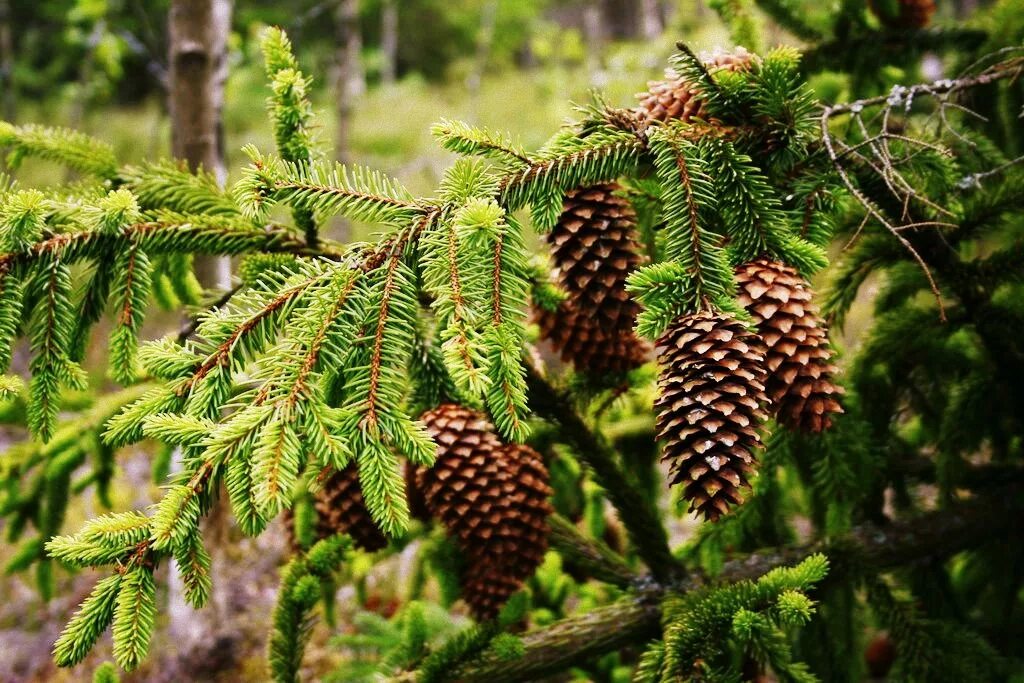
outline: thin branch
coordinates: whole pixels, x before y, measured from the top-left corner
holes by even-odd
[[[925,560],[942,559],[1000,536],[1013,526],[1024,508],[1024,492],[1018,486],[989,489],[986,495],[945,509],[928,513],[884,527],[864,525],[829,543],[819,542],[797,547],[772,549],[727,562],[715,583],[726,583],[755,579],[777,567],[794,565],[810,555],[823,552],[829,557],[831,566],[827,582],[847,581]],[[660,602],[666,595],[666,589],[654,585],[648,590],[603,607],[559,621],[546,628],[529,632],[522,637],[523,655],[513,660],[503,659],[492,651],[487,651],[458,667],[450,677],[462,683],[512,683],[538,680],[632,644],[639,644],[660,636]],[[684,592],[699,589],[704,583],[698,578],[691,578],[675,588]],[[416,672],[408,672],[393,679],[396,683],[416,680]]]
[[[527,383],[530,394],[530,406],[536,413],[557,423],[561,428],[561,438],[574,449],[575,454],[594,472],[597,483],[604,488],[609,500],[616,509],[634,546],[657,580],[667,582],[680,574],[683,568],[669,549],[667,533],[653,501],[646,500],[619,464],[616,452],[601,435],[590,428],[565,394],[554,388],[531,363],[527,363]]]
[[[549,519],[550,532],[549,539],[551,546],[561,554],[565,562],[595,579],[624,588],[634,585],[640,577],[626,564],[624,560],[603,542],[583,535],[572,521],[554,513]]]

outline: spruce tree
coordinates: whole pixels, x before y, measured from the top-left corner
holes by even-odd
[[[296,681],[319,602],[332,603],[335,575],[362,552],[393,553],[412,537],[422,540],[419,579],[435,575],[444,607],[462,595],[479,620],[463,630],[432,626],[446,620],[418,599],[364,628],[377,657],[370,673],[404,681],[531,681],[574,669],[583,679],[640,681],[859,680],[866,636],[884,629],[895,652],[893,671],[905,680],[999,680],[1020,671],[1020,566],[1022,363],[1020,150],[1001,119],[974,118],[967,95],[1019,103],[1024,50],[1009,48],[965,61],[960,76],[844,103],[818,103],[806,77],[820,69],[827,47],[812,48],[809,63],[790,47],[700,57],[680,43],[670,80],[654,83],[635,108],[614,108],[598,97],[535,152],[502,134],[443,119],[433,130],[439,145],[458,156],[431,197],[416,197],[378,170],[326,163],[313,145],[308,83],[283,32],[272,28],[263,38],[277,151],[246,148],[250,162],[229,192],[207,174],[167,160],[123,166],[108,145],[73,131],[0,123],[10,166],[31,155],[64,163],[84,181],[45,190],[0,184],[0,361],[6,371],[14,339],[25,337],[32,352],[28,382],[4,374],[5,412],[36,435],[4,455],[1,511],[18,549],[8,571],[35,568],[42,591],[51,592],[53,566],[97,569],[98,580],[53,646],[58,666],[79,665],[108,628],[117,665],[129,672],[145,659],[158,619],[157,568],[173,559],[190,604],[201,609],[215,580],[199,522],[217,505],[228,505],[242,533],[258,536],[276,517],[290,515],[298,547],[284,569],[268,641],[269,672],[276,681]],[[603,295],[628,303],[636,324],[602,328],[628,346],[650,342],[655,361],[630,357],[614,378],[544,365],[528,309],[601,308]],[[594,187],[615,213],[576,231],[578,263],[607,236],[651,259],[625,259],[598,288],[553,277],[527,253],[527,230],[554,235]],[[105,500],[119,448],[144,440],[162,444],[154,470],[166,487],[151,509],[101,514],[70,536],[59,535],[68,501],[91,487]],[[859,40],[876,28],[863,3],[847,2],[831,27],[787,0],[757,3],[807,40]],[[867,278],[882,282],[865,340],[834,375],[823,330],[840,329]],[[122,388],[91,398],[82,361],[97,321],[110,313],[109,377]],[[199,290],[190,265],[197,254],[238,257],[238,286],[212,295]],[[183,330],[144,342],[139,333],[152,305],[196,311]],[[318,230],[332,215],[375,226],[381,236],[370,242],[336,244]],[[690,509],[706,517],[689,544],[672,548],[666,522]],[[741,36],[752,21],[737,2],[728,16]],[[318,524],[337,492],[340,524]],[[170,449],[181,449],[182,470],[167,478]],[[835,240],[848,245],[830,267],[827,247]],[[604,501],[628,539],[616,542]],[[813,276],[826,282],[820,297],[804,284]]]

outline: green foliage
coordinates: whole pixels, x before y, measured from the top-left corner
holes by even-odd
[[[117,163],[112,147],[108,144],[76,131],[62,128],[48,128],[34,125],[18,126],[0,121],[0,148],[8,148],[7,161],[8,166],[16,168],[24,158],[35,157],[56,161],[84,174],[90,174],[102,180],[112,179],[117,173]]]
[[[703,674],[713,676],[715,680],[732,680],[739,675],[740,655],[748,654],[763,666],[767,665],[785,680],[806,682],[818,680],[802,664],[793,662],[790,646],[780,629],[807,621],[813,612],[813,602],[805,593],[825,578],[829,564],[823,555],[813,555],[794,567],[773,569],[756,581],[743,581],[669,599],[666,603],[664,615],[665,628],[664,645],[648,651],[638,672],[644,681],[669,681]],[[738,654],[731,649],[733,642],[741,648]]]
[[[432,197],[417,197],[379,171],[322,162],[314,142],[310,87],[283,31],[271,28],[262,38],[276,155],[247,147],[251,163],[230,192],[209,175],[166,160],[121,167],[107,146],[66,130],[0,125],[0,145],[10,148],[12,166],[27,155],[55,160],[91,178],[68,189],[20,190],[0,178],[0,360],[5,372],[17,337],[27,336],[32,353],[28,391],[0,374],[0,408],[23,419],[41,440],[12,447],[0,466],[0,509],[13,542],[7,572],[35,567],[44,593],[52,584],[52,560],[71,568],[108,568],[53,647],[61,667],[80,663],[109,626],[118,665],[130,671],[145,657],[156,618],[154,570],[172,558],[188,603],[200,608],[211,598],[211,562],[199,528],[222,486],[242,533],[258,535],[284,510],[292,509],[301,553],[284,568],[268,651],[274,680],[296,681],[317,605],[350,555],[350,540],[337,536],[315,542],[309,495],[325,477],[355,461],[366,506],[382,532],[400,538],[410,525],[403,466],[431,466],[436,448],[415,416],[450,399],[485,409],[504,438],[522,442],[530,433],[524,348],[528,304],[555,310],[565,298],[528,254],[525,215],[541,234],[555,225],[566,190],[619,180],[640,214],[640,233],[651,262],[631,275],[628,290],[643,307],[637,331],[654,339],[678,316],[709,309],[743,317],[734,296],[733,267],[761,256],[777,259],[809,275],[821,269],[834,232],[856,243],[843,253],[824,307],[833,325],[849,320],[865,283],[882,274],[872,328],[848,367],[847,412],[824,437],[779,433],[769,441],[749,500],[716,526],[703,525],[682,557],[703,567],[680,581],[661,524],[638,525],[636,511],[656,508],[656,478],[649,412],[653,369],[641,369],[579,414],[576,407],[596,392],[571,379],[568,399],[536,375],[544,415],[554,421],[531,437],[541,451],[575,445],[578,468],[566,448],[550,459],[558,508],[583,517],[584,539],[570,522],[559,527],[559,542],[529,585],[494,622],[459,629],[444,612],[412,600],[390,619],[362,614],[357,632],[335,639],[361,655],[336,673],[343,681],[417,670],[417,680],[438,681],[476,658],[516,664],[530,661],[536,637],[511,634],[527,621],[542,625],[624,594],[661,605],[664,634],[637,663],[636,680],[739,680],[749,662],[785,681],[825,680],[857,658],[859,600],[849,573],[839,572],[820,605],[810,594],[829,568],[821,555],[748,581],[713,582],[731,554],[786,544],[797,538],[793,516],[807,521],[812,542],[840,536],[862,523],[922,505],[945,505],[970,484],[971,462],[1020,460],[1021,307],[1020,175],[993,144],[940,131],[938,141],[916,144],[918,112],[909,103],[884,136],[900,174],[881,178],[869,162],[839,168],[822,147],[823,125],[796,50],[780,47],[736,70],[711,71],[685,46],[672,62],[704,100],[704,120],[652,123],[598,100],[532,153],[502,133],[443,119],[432,131],[442,148],[458,156]],[[885,624],[908,645],[899,670],[909,680],[936,675],[929,658],[951,653],[944,671],[968,681],[998,675],[1000,663],[990,646],[952,619],[922,617],[874,585],[866,596]],[[104,505],[117,449],[145,439],[161,442],[154,466],[165,492],[151,510],[102,514],[72,536],[58,536],[70,496],[92,486]],[[110,312],[109,375],[128,388],[92,406],[71,405],[88,380],[80,365],[103,313]],[[430,574],[446,607],[457,599],[462,568],[456,546],[437,530],[421,544],[414,597]],[[200,254],[242,255],[239,286],[226,292],[199,293],[189,262]],[[145,313],[152,304],[204,303],[178,336],[140,343]],[[992,576],[1016,590],[1013,562],[973,563],[961,572],[936,570],[953,589],[976,595]],[[375,242],[338,245],[318,237],[317,223],[332,215],[381,227]],[[802,36],[829,34],[819,17],[802,14],[794,1],[756,3]],[[565,576],[572,557],[616,562],[611,589]],[[613,534],[602,496],[608,494],[632,543],[621,558],[587,538]],[[580,666],[579,676],[619,681],[630,657],[612,651]],[[925,500],[908,485],[900,468],[924,459],[941,495]],[[753,2],[718,3],[738,35],[754,38]],[[885,216],[907,215],[915,229],[892,231],[864,219],[864,202]],[[861,3],[849,2],[837,16],[853,34],[870,35]],[[948,319],[941,323],[921,264],[933,267]],[[963,113],[917,105],[925,115],[960,119]],[[181,470],[164,482],[174,450],[181,454]],[[823,637],[835,643],[819,656],[807,650]],[[867,130],[851,124],[851,145],[861,145]],[[940,215],[959,225],[919,229]],[[895,187],[920,193],[901,203]]]
[[[304,555],[295,557],[282,571],[278,602],[273,615],[273,629],[268,646],[268,657],[272,676],[278,683],[297,681],[303,655],[314,621],[311,613],[321,595],[321,586],[345,560],[351,544],[347,537],[339,535],[319,541]]]

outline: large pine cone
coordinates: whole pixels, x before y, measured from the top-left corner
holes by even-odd
[[[764,384],[764,343],[736,320],[722,315],[703,312],[679,317],[658,340],[656,351],[661,367],[659,378],[659,397],[656,402],[658,438],[664,443],[662,460],[670,463],[670,484],[684,484],[684,497],[691,503],[689,508],[713,522],[741,501],[740,488],[749,485],[749,477],[756,465],[755,451],[760,445],[759,425],[766,419]]]
[[[920,29],[928,26],[936,10],[935,0],[896,0],[897,12],[892,14],[883,10],[877,2],[869,0],[869,6],[872,11],[886,28],[903,30],[910,29]]]
[[[648,92],[636,94],[640,102],[637,112],[649,121],[663,122],[675,119],[687,122],[696,118],[707,119],[701,94],[689,80],[670,69],[666,71],[665,80],[648,82]],[[719,52],[700,56],[711,74],[721,70],[733,71],[748,68],[755,56],[742,47],[738,47],[734,52]]]
[[[373,520],[365,504],[358,478],[358,468],[353,462],[343,469],[335,472],[325,481],[321,490],[314,497],[314,507],[317,514],[316,535],[317,541],[339,533],[346,533],[351,536],[356,546],[368,551],[380,550],[388,545],[388,540]]]
[[[812,302],[812,292],[807,282],[790,266],[764,258],[737,267],[736,278],[739,288],[739,301],[751,315],[767,348],[766,361],[768,372],[766,391],[779,422],[789,428],[815,433],[828,429],[832,423],[831,414],[844,412],[837,398],[844,392],[832,379],[837,368],[832,364],[826,326]]]
[[[559,283],[568,295],[556,312],[538,311],[538,320],[543,338],[551,340],[564,362],[571,362],[577,370],[588,373],[625,372],[642,364],[650,348],[632,332],[640,306],[628,296],[625,286],[627,278],[642,262],[636,232],[636,216],[628,201],[614,194],[620,188],[614,184],[602,184],[569,192],[565,198],[563,212],[548,238]]]
[[[501,443],[488,420],[478,412],[455,404],[444,404],[420,417],[439,448],[433,468],[421,467],[417,473],[417,486],[424,498],[427,509],[442,522],[461,549],[467,563],[462,580],[463,595],[476,617],[482,619],[492,618],[504,603],[539,566],[547,549],[549,501],[548,473],[539,454],[527,446]]]

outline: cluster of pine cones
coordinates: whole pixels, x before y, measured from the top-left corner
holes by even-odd
[[[832,414],[841,412],[825,324],[812,302],[809,284],[790,266],[762,258],[738,267],[739,301],[752,317],[757,333],[725,315],[702,312],[678,318],[658,341],[655,349],[660,365],[657,432],[664,445],[663,460],[670,465],[670,483],[683,486],[692,510],[714,521],[740,501],[740,494],[756,464],[755,452],[760,445],[759,428],[770,410],[784,427],[817,433],[830,427]],[[625,280],[642,262],[636,235],[636,217],[616,185],[603,184],[567,193],[561,217],[549,235],[556,280],[568,295],[556,312],[537,315],[542,335],[580,372],[592,374],[629,370],[643,363],[649,350],[632,332],[639,308],[625,293]],[[708,119],[700,92],[684,77],[670,71],[664,80],[650,83],[633,115],[647,125],[674,119],[685,121]],[[709,72],[748,69],[756,57],[743,49],[730,53],[717,53],[704,57]]]
[[[670,483],[681,485],[692,510],[714,521],[736,504],[755,467],[760,427],[771,411],[779,423],[791,429],[815,433],[830,428],[833,414],[842,412],[824,321],[820,318],[807,283],[790,265],[760,258],[735,269],[740,303],[750,315],[756,330],[724,314],[704,311],[678,317],[657,342],[655,351],[660,364],[657,433],[664,445],[663,460],[670,464]],[[438,449],[434,467],[407,469],[406,480],[413,515],[439,520],[459,546],[465,560],[461,582],[464,599],[477,619],[491,619],[537,568],[547,548],[550,486],[542,458],[528,446],[503,443],[484,414],[459,405],[446,403],[421,416]],[[626,278],[642,264],[635,213],[616,184],[603,184],[568,192],[559,220],[548,237],[557,281],[568,295],[557,310],[537,313],[542,334],[578,371],[594,375],[629,371],[644,363],[651,349],[633,333],[639,306],[626,294]],[[331,475],[315,499],[317,537],[349,532],[358,547],[373,551],[388,545],[364,505],[355,464]],[[705,118],[701,96],[686,79],[671,73],[664,80],[651,83],[634,115],[644,123]],[[746,69],[755,57],[743,50],[712,55],[706,60],[709,71]]]
[[[464,569],[460,579],[463,597],[476,619],[493,619],[507,601],[537,569],[547,549],[549,504],[548,472],[539,454],[525,444],[503,444],[485,415],[457,404],[443,404],[420,417],[437,445],[437,458],[433,468],[408,468],[405,476],[412,514],[425,520],[432,517],[440,521],[462,552]],[[314,499],[317,539],[340,533],[349,533],[357,547],[372,552],[386,547],[388,542],[372,519],[363,499],[354,463],[330,476]]]

